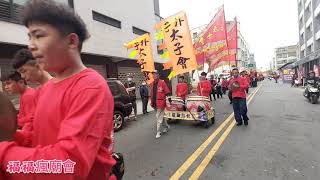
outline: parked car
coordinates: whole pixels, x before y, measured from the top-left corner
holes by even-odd
[[[124,86],[120,81],[114,78],[111,78],[107,79],[107,84],[108,84],[114,98],[114,113],[113,117],[114,123],[114,130],[115,132],[121,130],[123,127],[125,123],[125,118],[129,116],[131,114],[132,110],[132,102],[131,104],[129,95]]]

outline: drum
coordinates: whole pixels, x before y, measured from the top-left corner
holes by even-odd
[[[184,105],[184,102],[181,97],[169,96],[166,99],[166,110],[171,111],[183,111],[184,107],[185,103]],[[169,101],[170,97],[171,99],[171,104]]]
[[[200,106],[206,111],[210,110],[212,106],[211,107],[210,99],[208,97],[200,96],[189,96],[188,98],[187,96],[186,103],[186,107],[188,111],[193,112],[198,112],[198,109]]]
[[[3,141],[5,141],[12,140],[13,136],[16,131],[17,127],[17,114],[15,109],[13,105],[9,99],[1,92],[0,93],[0,142]]]

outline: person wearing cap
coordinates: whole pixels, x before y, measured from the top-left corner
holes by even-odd
[[[133,82],[133,76],[129,74],[127,76],[127,81],[124,85],[130,97],[130,100],[132,104],[132,106],[134,110],[134,118],[135,120],[137,115],[137,111],[136,94],[136,84],[137,83]]]
[[[206,79],[207,74],[206,72],[202,72],[200,78],[200,82],[198,83],[197,90],[197,94],[200,96],[204,96],[209,98],[212,88],[211,83],[210,81]]]
[[[163,118],[164,116],[164,110],[166,106],[166,96],[170,96],[170,91],[167,85],[164,80],[160,79],[159,74],[157,70],[156,70],[152,73],[153,75],[154,81],[151,83],[150,88],[151,105],[156,111],[157,127],[156,138],[160,138],[162,134],[168,132],[168,131],[170,127],[167,122],[167,120]]]
[[[176,89],[176,94],[177,96],[183,98],[181,99],[185,100],[188,93],[188,86],[186,82],[184,80],[184,76],[180,76],[178,80],[178,83]]]
[[[235,67],[232,71],[233,79],[230,80],[229,87],[230,92],[231,90],[232,96],[232,100],[234,112],[235,119],[237,123],[237,126],[241,126],[243,123],[247,126],[248,125],[248,121],[249,119],[247,115],[247,109],[246,94],[246,90],[249,86],[248,81],[243,77],[239,76],[239,70],[236,68]]]

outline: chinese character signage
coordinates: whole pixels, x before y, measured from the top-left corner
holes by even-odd
[[[149,34],[145,34],[141,36],[125,45],[127,48],[132,50],[130,53],[129,57],[132,59],[136,58],[139,60],[137,61],[141,68],[141,70],[144,74],[146,78],[147,83],[149,84],[153,81],[152,74],[149,72],[153,72],[155,70],[154,66],[154,62],[153,58],[151,42]]]
[[[162,21],[156,25],[156,29],[160,30],[159,37],[163,36],[164,40],[165,47],[167,48],[167,52],[175,75],[183,74],[184,73],[189,72],[197,68],[197,64],[195,56],[189,28],[187,18],[185,12],[181,12],[168,18]]]

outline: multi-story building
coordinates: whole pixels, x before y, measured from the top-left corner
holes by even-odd
[[[109,0],[92,0],[88,1],[80,0],[55,0],[73,8],[76,13],[83,19],[88,28],[91,37],[84,44],[82,52],[82,60],[87,66],[95,69],[99,72],[106,78],[111,77],[118,78],[125,81],[127,73],[132,73],[138,85],[144,77],[136,61],[129,59],[127,50],[124,46],[124,44],[145,33],[149,33],[153,36],[155,34],[154,25],[161,20],[158,0],[141,0],[137,1],[119,0],[115,1]],[[0,63],[1,75],[11,70],[11,59],[16,51],[27,46],[28,43],[27,30],[20,22],[20,16],[19,15],[24,4],[28,0],[0,0]],[[154,60],[159,63],[160,58],[158,57],[156,41],[153,41]],[[158,68],[160,65],[156,64]]]
[[[295,62],[297,61],[297,45],[292,45],[290,46],[285,46],[276,48],[274,52],[273,64],[274,70],[276,70],[280,68],[282,66],[288,63]]]
[[[254,54],[250,53],[249,62],[250,63],[246,66],[250,69],[256,69],[256,63]]]
[[[320,0],[297,0],[298,6],[298,12],[299,34],[299,60],[296,64],[299,68],[299,69],[303,71],[305,76],[311,70],[315,69],[315,66],[319,66],[320,60],[319,62],[320,54]]]
[[[240,28],[238,28],[238,46],[237,57],[237,61],[238,67],[248,67],[249,62],[250,54],[249,46],[247,42],[242,34],[240,30]]]

